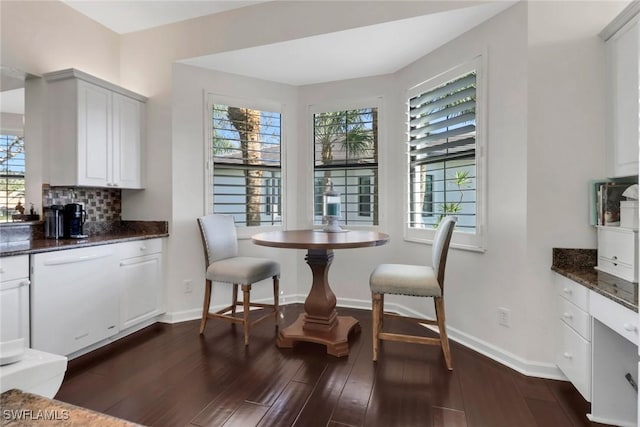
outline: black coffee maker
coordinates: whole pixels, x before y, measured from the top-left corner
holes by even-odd
[[[89,237],[83,233],[83,225],[86,220],[86,212],[81,204],[72,203],[70,204],[66,204],[64,208],[64,238],[84,238]]]

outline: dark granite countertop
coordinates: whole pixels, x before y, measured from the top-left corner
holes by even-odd
[[[127,427],[140,425],[128,421],[56,400],[46,398],[41,396],[12,389],[0,394],[0,408],[2,408],[2,426],[84,426]]]
[[[598,271],[594,269],[597,263],[597,251],[594,249],[581,249],[553,248],[553,262],[550,269],[614,301],[633,311],[638,312],[638,283],[633,283],[603,272]]]
[[[31,254],[86,247],[130,241],[148,239],[168,236],[168,224],[164,221],[131,221],[129,222],[123,222],[104,230],[102,230],[84,239],[51,239],[43,238],[42,235],[36,235],[29,239],[15,240],[7,235],[6,238],[0,239],[0,257],[25,254]]]

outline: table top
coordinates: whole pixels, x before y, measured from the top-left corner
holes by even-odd
[[[386,244],[389,239],[388,234],[373,231],[355,230],[348,230],[344,232],[334,233],[327,232],[320,230],[291,230],[287,231],[275,231],[262,233],[252,236],[253,243],[263,246],[299,249],[342,249],[366,247],[378,246]]]

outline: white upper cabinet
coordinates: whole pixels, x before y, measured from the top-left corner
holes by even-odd
[[[50,172],[49,181],[50,185],[59,185],[126,188],[135,189],[143,188],[143,158],[145,123],[145,97],[73,69],[45,74],[47,84]]]
[[[607,61],[608,119],[607,146],[607,176],[612,177],[618,177],[638,175],[638,160],[640,140],[639,119],[639,110],[640,92],[639,88],[640,60],[640,28],[637,15],[638,9],[637,5],[632,4],[600,34],[606,41]]]

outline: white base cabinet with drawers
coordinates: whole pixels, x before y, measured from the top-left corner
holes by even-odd
[[[556,350],[556,363],[561,370],[591,405],[591,413],[586,415],[591,421],[622,426],[637,426],[638,395],[625,376],[629,373],[634,381],[638,382],[638,314],[631,310],[559,274],[554,274],[558,295],[558,326]]]
[[[556,351],[556,363],[562,371],[587,401],[591,401],[591,319],[589,313],[589,290],[583,286],[560,275],[556,275],[556,284],[559,297],[558,302],[560,313],[558,327]]]
[[[133,331],[164,312],[162,261],[163,240],[158,238],[51,252],[31,255],[32,279],[31,312],[32,325],[31,334],[33,348],[53,353],[74,357]]]

